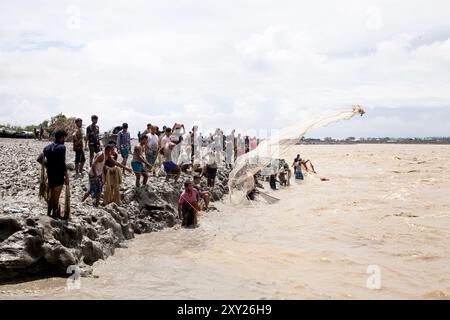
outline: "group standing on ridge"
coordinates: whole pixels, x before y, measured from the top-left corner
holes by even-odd
[[[123,122],[115,140],[104,142],[102,147],[98,116],[92,115],[90,124],[83,131],[83,120],[79,118],[75,120],[75,130],[71,136],[75,155],[75,181],[84,176],[87,159],[86,152],[89,156],[89,168],[88,175],[89,187],[81,200],[83,202],[92,197],[95,206],[104,205],[111,203],[121,204],[120,185],[127,172],[135,174],[135,187],[139,188],[148,184],[150,176],[165,176],[168,183],[173,179],[176,185],[183,171],[191,177],[184,181],[184,190],[179,197],[179,216],[183,226],[189,227],[197,224],[197,214],[201,208],[201,202],[207,211],[212,197],[211,191],[215,186],[216,175],[220,168],[232,169],[237,158],[259,146],[259,140],[241,135],[236,136],[234,129],[227,135],[220,129],[206,137],[199,133],[197,125],[188,132],[184,124],[175,123],[172,127],[163,126],[161,132],[158,126],[149,123],[144,131],[138,133],[138,142],[133,144],[128,124]],[[40,158],[43,173],[45,166],[48,178],[41,182],[42,196],[45,192],[48,205],[48,215],[56,219],[69,219],[69,214],[60,208],[59,199],[64,186],[69,186],[70,179],[66,162],[66,150],[65,143],[68,133],[64,130],[57,130],[54,134],[54,142],[45,148]],[[290,167],[285,163],[280,171],[270,176],[270,187],[276,190],[276,182],[287,187],[290,183]],[[302,167],[308,170],[307,164],[310,163],[313,173],[315,169],[310,162],[302,160],[298,154],[293,165],[296,179],[303,179]],[[41,131],[35,130],[36,138],[42,139],[43,131],[41,127]]]

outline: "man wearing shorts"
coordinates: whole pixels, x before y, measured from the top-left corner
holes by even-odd
[[[104,152],[98,152],[93,160],[93,164],[89,173],[89,189],[82,198],[83,203],[90,195],[95,201],[94,205],[97,207],[99,206],[101,197],[103,190],[103,186],[104,182],[103,177],[105,163],[107,158],[112,154],[113,148],[111,145],[106,145]]]
[[[119,149],[120,153],[122,157],[122,163],[121,163],[125,168],[126,166],[129,155],[131,152],[131,137],[129,132],[128,131],[128,125],[127,123],[123,123],[122,127],[122,131],[119,132],[117,139],[117,146]],[[124,168],[123,173],[125,176],[125,170]]]
[[[193,184],[193,188],[197,190],[199,194],[199,197],[204,200],[205,205],[205,209],[208,210],[211,197],[211,193],[207,191],[203,190],[203,187],[201,183],[201,175],[195,175],[194,177]]]
[[[177,182],[179,177],[181,173],[180,167],[175,163],[173,162],[172,157],[172,153],[177,144],[176,144],[172,142],[167,142],[164,147],[163,145],[162,147],[163,159],[163,163],[164,169],[166,173],[166,181],[168,181],[170,176],[174,176],[175,182]]]

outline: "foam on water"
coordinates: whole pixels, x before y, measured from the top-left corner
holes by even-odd
[[[141,235],[127,243],[127,248],[118,248],[113,256],[95,264],[94,278],[81,278],[81,290],[66,290],[67,278],[52,278],[29,282],[0,286],[0,299],[251,299],[448,299],[450,292],[450,248],[449,244],[450,228],[450,147],[437,145],[399,145],[356,144],[352,145],[297,145],[285,156],[290,159],[299,153],[313,160],[317,170],[330,179],[326,182],[306,175],[304,184],[294,183],[273,193],[282,200],[270,206],[257,202],[238,206],[227,203],[214,203],[220,211],[202,212],[199,229],[166,229],[160,232]],[[367,271],[369,266],[379,266],[381,274],[381,288],[375,290],[367,287],[367,279],[372,276]],[[391,180],[389,176],[393,169],[399,169],[403,172],[420,169],[420,173],[400,174]],[[407,189],[404,202],[387,197]],[[414,182],[419,179],[434,181],[415,188]],[[426,164],[410,163],[412,157],[427,160]],[[431,160],[433,152],[440,156],[439,160]],[[405,160],[396,160],[396,155]],[[374,159],[379,165],[372,165]]]

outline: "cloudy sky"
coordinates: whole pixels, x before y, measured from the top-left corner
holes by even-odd
[[[102,132],[127,120],[135,133],[149,122],[161,125],[181,121],[190,126],[195,122],[205,129],[216,127],[262,130],[290,125],[314,118],[325,112],[360,104],[368,110],[365,117],[338,124],[313,132],[309,136],[450,136],[450,4],[449,0],[331,1],[268,1],[264,0],[232,1],[183,0],[179,1],[14,1],[0,0],[0,123],[24,124],[37,123],[59,112],[88,119],[94,113],[99,115]]]

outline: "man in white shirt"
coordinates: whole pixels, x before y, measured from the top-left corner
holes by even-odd
[[[191,165],[192,165],[192,148],[191,133],[186,133],[182,136],[183,138],[179,145],[180,152],[179,156],[177,160],[177,164],[181,167],[186,169]]]
[[[174,162],[177,163],[179,162],[179,159],[181,151],[181,143],[185,132],[186,134],[184,125],[182,124],[175,123],[172,129],[171,140],[173,143],[177,144],[172,153],[172,157]]]
[[[159,145],[159,138],[157,134],[156,133],[156,128],[155,126],[151,126],[150,131],[151,132],[147,134],[148,140],[146,148],[146,160],[153,166],[155,163],[158,155]]]

